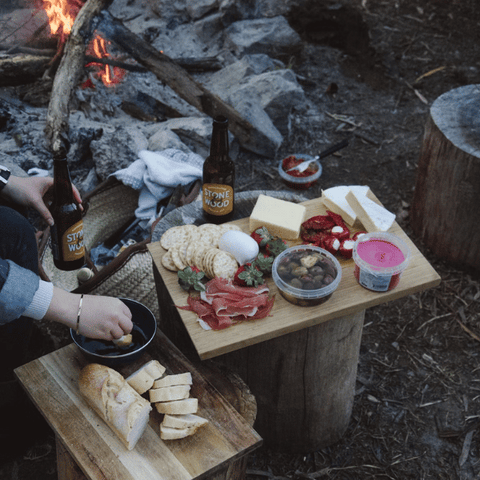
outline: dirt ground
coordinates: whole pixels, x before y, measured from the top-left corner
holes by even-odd
[[[357,8],[324,9],[317,0],[309,8],[296,10],[289,20],[305,39],[304,56],[291,59],[290,66],[298,75],[307,95],[315,106],[308,112],[293,114],[293,132],[275,159],[254,159],[244,151],[238,159],[238,190],[264,188],[278,190],[285,188],[275,171],[278,160],[288,152],[316,153],[352,134],[354,139],[346,149],[322,161],[323,172],[318,185],[304,193],[311,198],[319,196],[322,189],[341,184],[368,184],[386,207],[395,212],[400,223],[443,278],[439,287],[367,310],[363,335],[355,400],[351,422],[345,435],[337,444],[306,455],[280,454],[262,447],[250,456],[248,479],[393,479],[404,480],[435,479],[480,479],[480,446],[477,428],[480,424],[479,338],[480,334],[480,275],[459,270],[432,255],[411,232],[409,215],[424,125],[432,102],[443,93],[466,84],[480,83],[480,8],[475,0],[423,0],[367,0],[352,2]],[[31,448],[0,466],[0,478],[45,480],[56,478],[54,439],[46,428]],[[42,350],[56,347],[47,338]]]

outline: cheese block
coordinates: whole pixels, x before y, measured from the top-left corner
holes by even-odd
[[[326,190],[322,191],[322,201],[327,208],[329,210],[342,216],[343,219],[348,225],[353,226],[357,219],[357,215],[346,199],[346,195],[352,190],[357,196],[367,197],[373,194],[368,186],[352,185],[354,186],[339,186],[330,188]]]
[[[193,414],[197,412],[198,408],[198,398],[188,398],[180,400],[165,402],[161,402],[155,403],[155,407],[159,413],[163,414],[180,415]]]
[[[251,232],[262,226],[266,227],[271,234],[286,240],[295,240],[299,238],[301,225],[304,222],[306,213],[306,206],[260,194],[258,198],[249,220],[249,227]]]
[[[166,370],[166,368],[160,364],[157,360],[152,360],[144,365],[138,370],[125,379],[130,386],[131,386],[141,395],[151,388],[154,384],[155,380],[159,378],[163,375]]]
[[[156,380],[153,385],[153,388],[158,388],[171,386],[176,385],[192,385],[193,381],[192,380],[192,376],[190,372],[186,372],[186,373],[167,375],[163,377]]]
[[[377,203],[365,196],[359,195],[350,190],[346,197],[347,200],[367,232],[385,232],[389,230],[395,221],[395,215]]]
[[[190,385],[179,385],[177,386],[173,386],[165,387],[154,389],[149,389],[149,398],[152,403],[179,400],[188,398],[190,393]]]

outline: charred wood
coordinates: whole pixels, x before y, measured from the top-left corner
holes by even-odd
[[[69,110],[69,104],[73,90],[80,79],[85,62],[85,46],[90,38],[93,19],[104,9],[109,7],[113,0],[88,0],[79,12],[73,25],[71,33],[66,43],[62,58],[54,80],[47,116],[45,131],[48,147],[54,155],[60,155],[65,156],[68,150]]]
[[[231,132],[235,135],[241,144],[249,144],[253,133],[253,126],[247,121],[233,108],[193,79],[187,71],[166,55],[160,52],[128,29],[108,12],[104,10],[100,13],[101,21],[97,28],[101,30],[104,35],[128,53],[138,62],[155,74],[157,78],[169,86],[182,98],[200,111],[212,117],[222,115],[228,118]]]
[[[43,73],[51,60],[51,57],[45,56],[35,56],[22,54],[17,56],[2,58],[0,60],[0,87],[17,86],[34,83],[39,77],[39,73]]]

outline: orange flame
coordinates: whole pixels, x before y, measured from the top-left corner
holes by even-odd
[[[83,4],[73,5],[66,0],[43,0],[44,8],[47,14],[51,33],[61,35],[63,39],[70,33],[76,16],[82,5]]]
[[[99,63],[91,62],[86,66],[96,65],[102,67],[98,75],[106,86],[112,86],[121,82],[126,73],[124,69],[115,66],[103,65]],[[91,50],[96,57],[101,58],[111,58],[111,56],[108,52],[107,47],[111,43],[106,41],[103,37],[97,34],[87,49],[87,54]]]
[[[52,34],[61,36],[63,42],[70,33],[74,23],[77,14],[85,2],[85,0],[43,0],[44,9],[48,17],[50,29]],[[120,83],[126,72],[124,69],[103,64],[92,62],[86,66],[94,65],[100,67],[100,71],[96,75],[102,80],[105,85],[110,86]],[[111,57],[107,50],[109,43],[98,34],[90,43],[86,53],[100,58],[106,58]]]

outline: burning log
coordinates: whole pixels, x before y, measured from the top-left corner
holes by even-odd
[[[212,117],[222,115],[228,118],[230,129],[242,145],[252,144],[253,126],[246,120],[231,106],[197,82],[184,69],[166,55],[160,52],[132,32],[105,10],[100,13],[101,21],[97,28],[101,29],[102,33],[129,54],[139,63],[143,65],[156,75],[158,79],[170,86],[176,93],[191,105],[195,107],[200,111]]]
[[[110,6],[113,0],[88,0],[79,12],[76,18],[64,49],[63,55],[54,80],[47,116],[45,131],[49,148],[56,155],[65,155],[67,150],[67,143],[69,123],[69,110],[68,106],[74,89],[77,85],[82,73],[85,62],[85,46],[90,38],[92,20],[103,10]]]
[[[0,59],[0,87],[18,86],[33,83],[38,79],[39,71],[44,72],[52,58],[48,56],[18,55],[12,57],[8,57]]]

